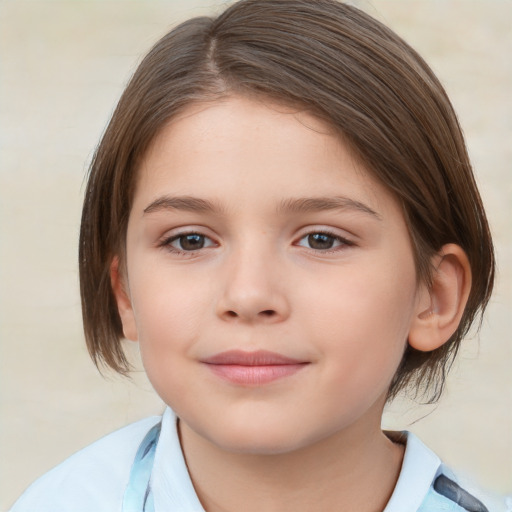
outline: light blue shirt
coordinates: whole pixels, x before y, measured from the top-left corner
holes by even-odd
[[[75,454],[32,484],[13,506],[10,512],[121,512],[124,499],[126,512],[143,512],[135,509],[148,498],[143,494],[150,488],[148,511],[165,512],[205,512],[196,494],[187,469],[177,433],[177,420],[172,410],[167,408],[162,417],[151,417],[128,426],[103,438]],[[456,484],[454,475],[443,466],[439,458],[411,433],[405,433],[406,448],[401,472],[391,499],[383,512],[467,512],[473,506],[477,507],[472,512],[479,512],[485,508],[478,509],[478,502]],[[141,448],[142,452],[151,451],[146,458],[140,451],[136,468],[133,463],[144,439],[156,439]],[[159,437],[147,433],[161,422]],[[457,505],[456,501],[462,502],[464,508]],[[437,481],[437,490],[433,487]]]

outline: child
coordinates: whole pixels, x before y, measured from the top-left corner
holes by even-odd
[[[393,32],[355,8],[330,0],[240,0],[215,19],[197,18],[186,22],[161,39],[140,65],[122,97],[92,162],[83,212],[80,245],[81,292],[86,339],[93,359],[125,374],[130,368],[120,345],[123,337],[139,342],[145,370],[157,392],[169,407],[161,417],[144,419],[92,444],[41,478],[15,504],[12,512],[37,511],[329,511],[486,511],[485,506],[458,484],[455,476],[413,434],[382,432],[380,422],[384,404],[406,388],[421,391],[434,400],[441,396],[445,375],[466,332],[487,304],[493,284],[494,260],[489,230],[458,123],[444,90],[423,60]]]

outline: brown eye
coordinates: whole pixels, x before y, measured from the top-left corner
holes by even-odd
[[[189,234],[181,236],[177,239],[182,250],[195,250],[203,248],[205,244],[205,238],[203,235],[195,234]]]
[[[208,237],[199,233],[184,233],[171,237],[164,241],[161,245],[175,252],[190,252],[200,250],[204,248],[215,246],[216,244]]]
[[[298,241],[296,245],[317,251],[322,251],[326,252],[332,250],[342,249],[354,245],[352,242],[340,236],[326,232],[313,232],[304,236]]]
[[[336,238],[327,234],[321,233],[316,233],[308,235],[307,240],[310,248],[320,250],[331,249],[336,241]]]

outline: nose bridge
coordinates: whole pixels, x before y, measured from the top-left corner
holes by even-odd
[[[242,241],[234,246],[226,261],[224,284],[221,298],[218,305],[219,309],[219,314],[225,318],[237,319],[247,321],[274,321],[285,318],[288,314],[289,307],[282,281],[278,279],[280,264],[280,260],[277,249],[267,240],[263,234],[258,237]]]

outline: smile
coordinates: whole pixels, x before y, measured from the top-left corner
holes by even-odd
[[[279,354],[267,351],[246,352],[235,350],[217,354],[203,361],[215,375],[234,384],[245,386],[257,386],[269,383],[292,375],[304,368],[310,362],[305,362],[287,357]]]

